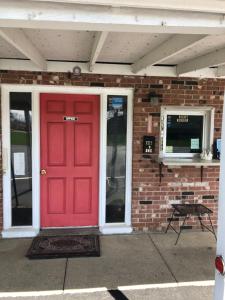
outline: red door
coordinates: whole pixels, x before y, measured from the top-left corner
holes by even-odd
[[[98,224],[98,202],[99,136],[99,96],[92,95],[52,94],[41,94],[41,103],[40,107],[41,113],[41,214],[41,227],[93,226]]]

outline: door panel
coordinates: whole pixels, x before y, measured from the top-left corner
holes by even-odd
[[[98,224],[98,206],[99,150],[99,96],[93,95],[50,94],[41,94],[41,168],[47,172],[41,176],[41,227],[93,226]],[[73,117],[66,119],[64,117]]]
[[[74,180],[74,195],[73,193],[74,199],[74,213],[89,213],[91,212],[92,196],[92,179],[90,178],[78,178]],[[83,201],[79,201],[79,199],[83,199]]]
[[[47,137],[48,135],[47,144],[47,155],[48,153],[47,164],[50,166],[65,166],[66,164],[66,146],[65,148],[66,142],[66,124],[64,123],[50,122],[47,125]]]
[[[90,124],[75,124],[74,133],[74,141],[75,145],[79,143],[79,147],[75,147],[75,151],[74,156],[75,166],[91,166],[92,162],[92,150],[91,152],[92,146],[92,134],[93,136],[92,129],[92,123],[88,123]]]
[[[65,194],[66,188],[66,179],[64,178],[48,178],[47,181],[47,202],[48,200],[47,214],[65,214],[65,210],[66,204],[65,200],[66,198],[66,192]]]

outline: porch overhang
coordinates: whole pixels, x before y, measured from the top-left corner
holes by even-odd
[[[163,0],[151,2],[144,0],[138,2],[131,0],[117,1],[87,0],[83,1],[77,0],[62,1],[58,0],[38,0],[6,1],[2,0],[0,4],[0,68],[12,69],[12,64],[17,66],[19,70],[45,70],[72,71],[67,62],[78,63],[83,72],[99,73],[102,69],[106,74],[147,75],[207,77],[221,77],[225,75],[223,66],[225,62],[225,21],[224,17],[225,5],[222,1],[207,1],[197,0],[187,5],[175,0],[170,2]],[[60,44],[60,53],[54,45],[58,43]],[[70,54],[65,48],[71,49]]]

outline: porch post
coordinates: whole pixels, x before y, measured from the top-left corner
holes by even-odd
[[[220,171],[219,196],[218,211],[218,229],[217,238],[218,236],[217,245],[217,252],[216,250],[217,255],[222,255],[225,260],[225,101],[224,103],[223,115],[222,124],[222,134],[221,139],[222,137],[221,146],[221,155],[220,162],[221,160]],[[225,300],[225,276],[220,275],[216,270],[215,281],[214,300]]]

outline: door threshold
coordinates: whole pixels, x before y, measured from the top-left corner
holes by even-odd
[[[44,228],[40,230],[39,235],[40,236],[44,236],[49,235],[47,236],[54,235],[52,236],[59,235],[98,235],[100,234],[99,228],[97,227],[79,227],[73,228],[75,227],[71,227],[69,228]]]

